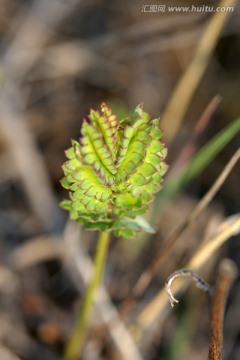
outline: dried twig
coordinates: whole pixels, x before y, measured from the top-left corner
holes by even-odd
[[[223,335],[223,322],[225,306],[226,301],[230,288],[238,273],[236,265],[232,261],[228,259],[224,259],[221,263],[219,269],[219,274],[213,297],[211,311],[211,318],[210,341],[209,355],[208,358],[210,360],[222,360]]]
[[[178,277],[185,277],[187,276],[192,278],[196,283],[197,287],[201,289],[206,292],[211,293],[212,289],[210,285],[194,271],[186,269],[180,269],[171,274],[166,281],[165,285],[168,296],[172,307],[174,307],[174,302],[178,303],[179,302],[173,295],[171,289],[172,282]]]

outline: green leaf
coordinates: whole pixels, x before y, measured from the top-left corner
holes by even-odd
[[[117,153],[115,146],[117,133],[119,125],[115,115],[113,115],[111,109],[107,107],[107,106],[104,102],[101,106],[101,110],[103,115],[102,117],[97,111],[91,110],[89,117],[93,122],[97,128],[99,132],[100,134],[101,132],[105,145],[107,146],[108,150],[111,154],[112,159],[115,161],[116,157],[116,151]]]
[[[149,163],[145,163],[147,162],[144,163],[140,166],[138,170],[140,174],[142,174],[147,177],[151,176],[152,175],[156,172],[156,169],[153,164]]]
[[[62,180],[60,181],[62,186],[66,189],[69,189],[71,184],[66,178],[62,178],[64,179],[60,179]]]
[[[97,163],[99,164],[99,168],[105,176],[110,176],[116,173],[117,171],[114,161],[110,152],[103,140],[102,134],[98,132],[98,130],[92,125],[90,125],[85,121],[82,126],[82,134],[85,136],[81,140],[83,146],[81,151],[82,153],[83,159],[87,164],[91,165]]]
[[[156,232],[156,231],[147,221],[147,220],[140,216],[136,216],[135,221],[138,225],[140,229],[152,234]]]
[[[118,228],[126,228],[137,231],[143,230],[149,233],[154,233],[157,231],[141,216],[137,216],[133,219],[126,216],[122,216],[120,219],[115,221],[113,225],[113,229]]]
[[[70,211],[71,207],[71,201],[69,200],[64,200],[60,202],[60,206],[64,209]]]
[[[136,173],[130,178],[130,182],[135,186],[140,186],[144,185],[146,181],[145,177],[141,174],[140,173]]]

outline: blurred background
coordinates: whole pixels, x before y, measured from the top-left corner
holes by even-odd
[[[105,274],[105,282],[108,304],[117,317],[119,325],[124,322],[130,326],[129,334],[133,343],[128,345],[115,338],[113,329],[101,317],[98,311],[92,322],[82,359],[168,359],[207,359],[209,339],[209,303],[207,297],[192,286],[182,298],[181,304],[169,314],[170,307],[158,310],[157,324],[146,324],[147,340],[143,341],[131,327],[136,325],[144,308],[148,306],[163,286],[167,277],[189,259],[203,239],[215,233],[218,226],[231,216],[239,212],[240,187],[239,182],[239,163],[235,166],[212,202],[186,232],[158,270],[145,292],[138,295],[131,306],[126,302],[138,278],[151,263],[169,236],[187,217],[216,179],[239,146],[239,121],[235,123],[227,140],[221,140],[215,153],[209,148],[197,158],[202,164],[195,173],[180,183],[178,176],[187,164],[222,130],[227,134],[232,123],[240,115],[240,4],[233,1],[196,1],[190,3],[184,0],[157,3],[133,1],[63,0],[0,0],[0,84],[0,308],[0,359],[45,360],[60,359],[84,290],[84,283],[89,279],[89,261],[95,250],[96,233],[80,230],[67,222],[67,214],[57,205],[67,194],[62,188],[59,181],[63,175],[61,166],[65,160],[64,150],[70,146],[70,138],[78,139],[82,120],[89,112],[90,108],[98,108],[102,101],[106,102],[120,118],[132,115],[136,106],[144,100],[144,109],[153,117],[161,117],[165,141],[169,149],[167,163],[171,166],[165,182],[170,184],[162,201],[160,193],[149,217],[158,230],[153,237],[141,235],[136,239],[112,239]],[[225,359],[234,360],[240,358],[240,315],[239,311],[240,289],[237,281],[231,294],[226,318]],[[240,265],[239,235],[232,238],[218,251],[209,258],[201,273],[211,283],[215,283],[218,260],[226,255]],[[197,7],[198,11],[169,10],[168,6],[184,7],[193,5]],[[232,6],[234,11],[206,11],[206,5],[216,9],[219,4],[223,7]],[[73,257],[79,250],[80,271],[74,264]],[[131,346],[139,356],[131,355]],[[80,248],[75,242],[82,239]]]

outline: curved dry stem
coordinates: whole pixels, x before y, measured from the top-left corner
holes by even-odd
[[[180,269],[171,274],[166,281],[165,285],[168,296],[172,307],[174,307],[174,302],[178,303],[179,302],[173,295],[173,294],[171,290],[171,286],[174,280],[178,277],[187,277],[185,276],[192,278],[192,280],[196,282],[196,286],[202,290],[206,292],[211,293],[212,289],[210,285],[202,278],[196,273],[194,271],[186,269]]]

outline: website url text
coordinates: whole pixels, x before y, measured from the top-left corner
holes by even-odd
[[[230,6],[226,7],[222,7],[218,6],[218,7],[202,5],[203,6],[197,6],[193,5],[191,6],[176,6],[156,5],[142,5],[141,13],[155,13],[176,12],[180,13],[193,12],[191,13],[200,12],[207,12],[211,13],[216,12],[233,12],[235,8]]]

